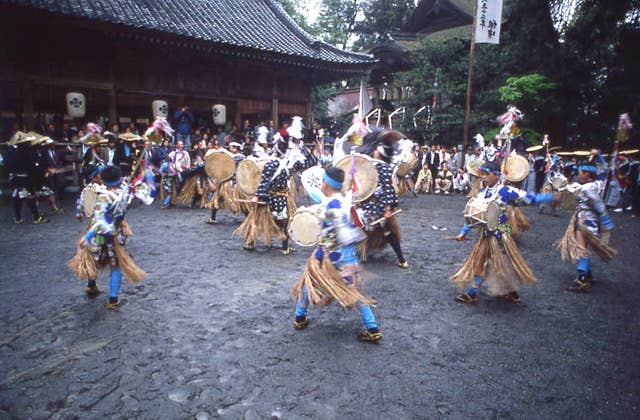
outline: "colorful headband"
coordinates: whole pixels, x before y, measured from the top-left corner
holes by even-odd
[[[501,173],[502,172],[498,169],[492,170],[489,168],[484,166],[479,169],[479,172],[484,173],[492,173],[495,175],[500,175]]]
[[[120,176],[118,179],[110,182],[103,181],[106,186],[111,187],[115,187],[119,186],[122,182],[122,178]]]
[[[101,173],[104,168],[101,164],[100,166],[97,166],[94,170],[89,173],[89,178],[93,178],[99,174],[100,173]]]
[[[325,172],[323,175],[323,180],[331,187],[337,190],[341,190],[343,185],[342,183],[337,181],[333,179]]]
[[[595,166],[591,165],[581,165],[577,167],[579,170],[589,172],[597,172],[597,168]]]

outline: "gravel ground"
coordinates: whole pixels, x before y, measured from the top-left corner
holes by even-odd
[[[71,196],[65,204],[67,214],[55,216],[46,225],[13,225],[10,209],[5,205],[0,238],[0,417],[71,418],[141,417],[146,418],[384,418],[636,418],[640,417],[639,288],[635,285],[640,267],[640,223],[626,214],[612,216],[617,226],[612,242],[621,254],[608,266],[594,258],[596,285],[589,293],[578,295],[563,291],[574,275],[572,264],[563,264],[552,244],[563,232],[570,215],[539,216],[532,207],[524,210],[534,225],[520,240],[521,249],[540,281],[522,291],[523,304],[515,305],[484,296],[477,306],[454,303],[455,288],[447,279],[469,252],[473,241],[460,243],[442,238],[459,232],[464,197],[422,196],[401,199],[403,244],[411,268],[397,269],[391,249],[375,255],[365,265],[366,290],[379,301],[375,311],[385,338],[377,345],[354,340],[362,324],[357,313],[334,306],[310,312],[311,325],[303,332],[292,329],[293,305],[288,292],[303,270],[310,249],[299,248],[291,257],[263,247],[252,253],[243,252],[241,239],[231,236],[240,219],[221,211],[218,226],[205,225],[207,210],[178,208],[160,212],[157,203],[149,208],[131,208],[127,218],[135,234],[128,247],[149,278],[137,285],[123,284],[120,311],[106,311],[106,292],[93,301],[84,297],[83,286],[63,264],[72,256],[82,225],[72,218]],[[109,279],[105,272],[98,283],[106,291]]]

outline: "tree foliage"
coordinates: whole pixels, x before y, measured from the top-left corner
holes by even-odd
[[[549,91],[554,90],[559,84],[552,81],[547,77],[538,73],[534,73],[518,77],[512,77],[508,78],[505,84],[498,88],[500,100],[507,103],[518,103],[520,106],[535,107],[545,102]]]

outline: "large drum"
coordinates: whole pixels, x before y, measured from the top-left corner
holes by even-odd
[[[512,156],[508,156],[504,161],[503,171],[505,174],[506,179],[510,182],[520,182],[524,180],[529,174],[529,164],[526,158],[517,154]]]
[[[364,201],[372,195],[377,187],[378,183],[378,173],[372,158],[368,156],[360,154],[354,154],[344,157],[337,162],[335,166],[343,170],[345,174],[345,179],[343,185],[342,192],[352,191],[352,177],[350,173],[352,166],[355,166],[355,182],[356,186],[352,199],[354,203],[358,203]]]
[[[479,177],[479,172],[480,168],[484,165],[485,161],[482,159],[477,158],[467,162],[465,166],[469,175],[472,176]]]
[[[93,217],[95,204],[97,197],[97,193],[94,187],[89,187],[84,190],[83,199],[83,212],[85,216],[89,218]]]
[[[404,177],[410,174],[411,171],[417,166],[418,162],[418,158],[412,152],[406,161],[402,162],[398,165],[398,169],[396,173],[398,177]]]
[[[466,224],[470,227],[481,225],[485,225],[488,230],[493,231],[498,227],[501,211],[499,205],[493,200],[487,200],[475,197],[470,199],[465,206],[464,215]]]
[[[556,174],[550,178],[550,183],[553,189],[553,190],[557,191],[567,186],[568,182],[567,178],[563,175],[559,174]]]
[[[214,152],[205,156],[205,170],[208,176],[213,180],[217,182],[223,182],[233,177],[236,169],[236,163],[232,156],[224,152]]]
[[[262,171],[267,162],[268,161],[262,160],[248,159],[242,161],[237,165],[236,174],[236,182],[241,192],[247,195],[253,195],[256,193],[261,180]]]
[[[313,205],[312,207],[300,207],[291,218],[288,225],[288,233],[290,238],[298,245],[306,247],[315,246],[320,240],[322,236],[322,224],[321,220],[316,213],[316,209]]]

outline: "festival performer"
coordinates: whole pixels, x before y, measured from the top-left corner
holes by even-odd
[[[28,132],[27,135],[33,137],[31,143],[35,169],[32,175],[32,179],[36,198],[43,198],[47,200],[54,214],[61,214],[65,211],[57,205],[54,189],[60,191],[60,186],[64,186],[64,178],[63,174],[58,172],[62,165],[58,163],[59,156],[56,152],[53,146],[54,142],[50,137],[41,135],[34,132]]]
[[[605,262],[610,261],[617,252],[608,245],[608,234],[614,227],[602,198],[604,184],[603,180],[598,180],[598,168],[589,161],[578,165],[578,172],[579,186],[572,184],[567,187],[579,196],[577,208],[571,219],[563,237],[556,246],[560,250],[563,261],[570,260],[576,264],[577,275],[567,290],[574,292],[582,292],[590,288],[594,283],[591,266],[591,259],[588,249],[589,245]]]
[[[222,182],[216,182],[207,176],[207,182],[210,198],[206,204],[206,207],[211,209],[211,213],[210,218],[205,222],[208,224],[217,224],[217,216],[218,210],[223,209],[231,211],[234,214],[238,214],[242,211],[246,215],[249,209],[244,204],[237,201],[240,197],[239,191],[236,188],[235,179],[235,175],[231,178]],[[234,141],[229,144],[229,151],[223,148],[215,151],[208,152],[207,155],[211,153],[225,153],[231,156],[235,162],[237,168],[238,163],[245,159],[244,155],[240,153],[241,145]],[[243,194],[242,199],[246,199]]]
[[[161,174],[163,174],[162,180],[163,188],[165,195],[161,209],[165,209],[174,205],[173,198],[177,196],[178,191],[183,182],[183,178],[182,174],[190,168],[190,156],[184,149],[184,145],[182,141],[178,140],[176,143],[176,149],[170,152],[160,169]]]
[[[507,215],[507,204],[516,201],[528,204],[553,200],[553,194],[532,194],[500,183],[501,172],[500,165],[494,162],[487,162],[480,168],[484,186],[476,197],[482,200],[495,202],[499,207],[500,212],[498,227],[494,230],[489,230],[485,224],[480,230],[478,239],[471,252],[464,262],[461,268],[449,278],[460,288],[466,289],[466,292],[456,296],[455,301],[463,303],[476,303],[478,299],[478,289],[484,283],[488,288],[489,295],[498,296],[510,302],[517,303],[521,301],[518,291],[523,284],[530,284],[536,281],[534,274],[528,266],[511,236],[511,228]],[[460,241],[464,239],[471,228],[466,222],[456,239]]]
[[[107,309],[112,310],[117,309],[120,304],[118,297],[123,274],[131,282],[139,282],[147,275],[134,262],[125,249],[126,238],[132,233],[124,220],[126,208],[133,198],[132,187],[127,182],[123,183],[122,173],[118,166],[109,166],[102,171],[101,176],[105,188],[98,188],[94,191],[97,193],[92,217],[89,223],[89,227],[79,240],[76,254],[66,265],[81,279],[88,279],[86,292],[89,297],[96,297],[100,292],[96,282],[100,270],[104,267],[109,266],[111,270],[110,279],[110,288]]]
[[[343,307],[348,308],[357,307],[366,328],[357,337],[360,341],[377,342],[383,337],[371,308],[375,302],[358,290],[359,268],[356,247],[356,242],[363,237],[357,234],[357,228],[350,224],[350,204],[345,202],[345,197],[341,192],[345,176],[344,172],[336,167],[328,167],[324,173],[321,190],[325,198],[316,213],[322,220],[322,237],[317,248],[308,259],[306,267],[302,276],[290,291],[296,302],[294,328],[298,330],[305,329],[309,325],[308,310],[309,305],[321,307],[327,305],[334,299]]]
[[[373,195],[359,204],[364,213],[364,217],[366,225],[367,239],[362,252],[362,259],[366,261],[366,256],[372,251],[383,249],[388,244],[392,246],[397,258],[397,265],[404,270],[410,266],[403,254],[400,242],[401,238],[400,229],[395,217],[391,212],[398,207],[398,198],[392,184],[392,170],[389,164],[394,153],[394,144],[405,136],[401,133],[393,130],[379,130],[367,134],[362,140],[363,144],[357,148],[358,153],[364,154],[372,157],[378,174],[378,185]],[[384,221],[374,226],[370,223],[384,217]]]
[[[254,203],[246,219],[234,232],[244,237],[244,250],[255,250],[255,243],[261,236],[268,246],[272,243],[273,238],[278,238],[282,240],[282,254],[287,255],[293,253],[294,249],[289,247],[289,241],[286,229],[290,217],[296,210],[296,206],[289,192],[289,183],[290,173],[285,156],[288,146],[285,141],[275,143],[273,148],[274,154],[264,167],[261,174],[261,180],[255,196],[250,200]]]
[[[22,207],[25,202],[31,211],[34,225],[48,222],[49,220],[41,215],[38,208],[35,192],[38,174],[38,170],[30,146],[35,137],[26,133],[18,131],[12,137],[8,143],[7,156],[8,184],[11,194],[11,200],[14,213],[14,220],[16,224],[22,224],[24,221],[22,217]]]
[[[83,169],[82,172],[86,179],[87,176],[86,172],[89,166],[93,166],[106,165],[106,161],[108,160],[108,156],[106,156],[100,151],[99,146],[103,144],[107,144],[108,140],[101,136],[101,129],[99,125],[90,123],[87,126],[86,134],[79,139],[79,141],[86,149],[83,155],[82,160]]]
[[[87,195],[94,195],[98,189],[103,188],[101,173],[105,167],[101,165],[92,165],[90,164],[85,167],[86,184],[79,196],[76,202],[76,218],[82,221],[85,214],[86,207],[85,203]]]
[[[200,197],[201,207],[204,207],[204,201],[202,198],[204,194],[204,186],[206,177],[205,168],[205,163],[204,158],[206,151],[203,139],[193,143],[193,148],[189,154],[190,158],[190,168],[183,174],[184,184],[177,198],[181,203],[190,208],[195,206]]]

